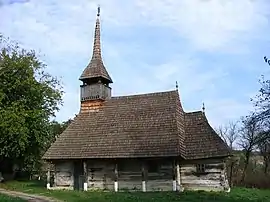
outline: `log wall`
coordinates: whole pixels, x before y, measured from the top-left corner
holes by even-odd
[[[145,183],[146,191],[173,191],[173,180],[175,180],[176,171],[173,165],[173,160],[146,160],[142,161],[131,159],[126,160],[111,161],[99,160],[90,160],[86,162],[87,174],[86,183],[87,181],[88,190],[94,189],[109,190],[114,190],[114,184],[117,180],[119,191],[130,190],[142,190],[142,182],[143,178],[142,171],[144,166]],[[191,161],[180,161],[180,187],[186,190],[206,190],[221,191],[229,188],[223,159],[205,159],[207,160]],[[74,169],[73,162],[57,162],[55,165],[55,188],[66,188],[70,189],[73,188],[74,180]],[[196,164],[205,164],[205,173],[198,173],[196,169]],[[115,166],[117,163],[117,177],[115,174]]]
[[[156,172],[151,172],[149,166],[148,169],[146,186],[146,190],[149,191],[172,191],[173,185],[173,165],[171,161],[160,161]]]
[[[225,164],[222,160],[218,159],[209,159],[205,160],[193,161],[188,161],[181,165],[181,183],[185,190],[196,190],[217,191],[222,191],[229,188],[228,185],[228,181],[225,174]],[[201,173],[198,173],[196,167],[197,164],[204,164],[205,166],[205,172]]]
[[[126,161],[120,161],[118,164],[118,184],[119,190],[142,190],[142,175],[141,162],[137,160],[131,160],[133,159]]]
[[[113,162],[99,161],[87,161],[87,166],[88,180],[87,178],[88,188],[91,189],[96,189],[109,190],[113,190],[114,188],[114,166]]]
[[[55,164],[54,179],[54,186],[57,188],[63,188],[72,189],[74,184],[74,179],[73,172],[74,168],[73,166],[73,162],[67,161],[63,162],[57,162],[59,163]]]

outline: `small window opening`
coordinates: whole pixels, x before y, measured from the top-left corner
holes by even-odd
[[[205,173],[205,164],[198,164],[197,163],[196,168],[197,173]]]

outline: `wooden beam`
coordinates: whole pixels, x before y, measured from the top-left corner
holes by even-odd
[[[181,191],[181,182],[180,179],[181,181],[180,176],[180,167],[178,159],[176,162],[176,177],[177,187],[177,191]]]
[[[173,185],[173,191],[177,191],[176,175],[176,162],[177,161],[173,160],[172,165],[172,171]]]
[[[146,163],[142,162],[142,191],[145,192],[146,192],[146,173],[145,170],[146,172],[145,168],[145,164]]]
[[[221,171],[222,175],[221,176],[223,177],[224,183],[224,187],[225,191],[229,193],[231,191],[230,186],[230,184],[228,180],[227,173],[227,169],[225,161],[223,163],[223,168],[225,168]]]
[[[49,188],[50,190],[50,168],[51,164],[49,163],[47,170],[47,186],[46,184],[48,190]]]
[[[115,192],[119,191],[118,190],[118,167],[117,162],[115,162],[114,173],[115,173],[114,188]]]
[[[87,161],[83,161],[83,165],[84,179],[84,186],[83,184],[84,191],[87,191],[88,187],[88,180],[87,165]]]

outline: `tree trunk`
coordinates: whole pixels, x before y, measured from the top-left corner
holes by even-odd
[[[233,186],[232,183],[233,174],[234,162],[232,161],[230,165],[230,172],[229,185],[231,188]]]
[[[268,170],[269,164],[267,157],[264,161],[264,174],[267,175],[268,174]]]
[[[245,158],[245,162],[242,176],[241,181],[241,185],[243,183],[245,179],[246,173],[248,167],[250,156],[250,152],[247,152],[245,156],[246,160]]]

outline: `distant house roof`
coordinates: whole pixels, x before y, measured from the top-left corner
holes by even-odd
[[[128,158],[151,157],[159,157],[180,156],[186,159],[191,159],[217,157],[224,157],[229,155],[228,147],[214,131],[209,124],[203,112],[186,113],[183,111],[177,91],[164,92],[136,95],[116,97],[106,100],[101,108],[95,112],[80,113],[68,127],[57,139],[48,150],[43,157],[43,159],[65,159],[88,158]]]

